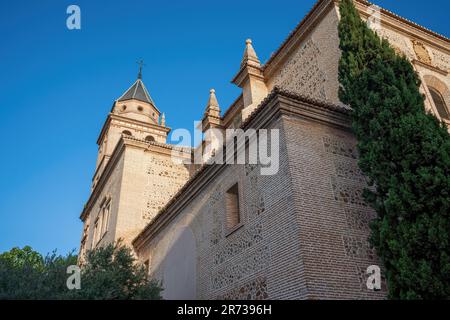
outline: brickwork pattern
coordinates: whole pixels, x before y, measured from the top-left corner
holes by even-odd
[[[302,269],[298,230],[296,226],[296,211],[292,203],[292,193],[288,171],[287,151],[283,144],[283,135],[281,135],[282,143],[279,175],[271,176],[260,176],[260,168],[256,165],[227,165],[223,172],[197,196],[189,204],[172,223],[158,234],[139,255],[143,259],[152,258],[151,274],[157,278],[163,277],[164,259],[171,247],[171,236],[179,225],[187,225],[194,233],[197,245],[197,288],[196,297],[202,299],[214,299],[220,297],[227,299],[245,298],[260,299],[298,299],[306,297],[305,278],[302,274]],[[242,226],[230,234],[226,228],[224,194],[237,181],[240,187],[241,216]]]
[[[370,220],[375,217],[375,213],[363,200],[362,191],[366,186],[365,180],[357,166],[357,158],[356,141],[352,134],[345,130],[304,122],[293,118],[286,120],[286,131],[288,144],[289,164],[293,182],[294,197],[298,212],[300,241],[306,270],[309,279],[308,286],[308,298],[353,299],[381,299],[385,297],[385,291],[375,292],[368,290],[366,286],[367,277],[365,271],[369,265],[382,265],[368,241]]]

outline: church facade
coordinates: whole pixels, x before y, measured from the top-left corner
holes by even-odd
[[[339,9],[337,0],[319,0],[265,64],[261,64],[250,39],[246,41],[243,59],[232,82],[243,90],[235,102],[222,114],[214,89],[210,94],[201,125],[204,134],[211,128],[222,132],[227,129],[276,129],[278,133],[279,168],[275,175],[261,175],[261,164],[247,162],[240,164],[191,164],[195,153],[202,149],[182,148],[166,143],[170,130],[165,123],[165,117],[156,106],[139,75],[136,81],[113,105],[98,139],[99,152],[90,196],[81,215],[84,226],[80,249],[80,257],[87,250],[122,239],[125,244],[131,246],[139,260],[147,266],[150,276],[163,281],[165,299],[383,299],[386,295],[385,285],[376,291],[367,288],[367,267],[382,264],[368,243],[369,223],[376,213],[363,201],[362,193],[367,183],[359,170],[355,138],[351,131],[349,108],[338,100],[338,64],[340,55],[338,33]],[[450,40],[384,9],[379,10],[364,0],[354,0],[363,19],[377,18],[373,26],[379,35],[389,40],[394,49],[410,60],[420,77],[427,110],[450,125]]]

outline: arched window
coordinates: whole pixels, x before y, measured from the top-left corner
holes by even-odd
[[[152,136],[150,135],[146,137],[145,140],[149,142],[154,142],[155,140],[156,139]]]
[[[122,131],[122,133],[123,135],[132,136],[132,133],[130,131],[126,130]]]
[[[438,112],[440,117],[444,119],[450,120],[450,117],[448,109],[442,96],[437,90],[431,87],[428,87],[429,90],[433,101]]]

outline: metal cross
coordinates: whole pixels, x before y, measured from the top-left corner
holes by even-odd
[[[144,62],[142,59],[136,62],[139,66],[139,68],[138,79],[142,79],[142,70],[143,66],[145,66]]]

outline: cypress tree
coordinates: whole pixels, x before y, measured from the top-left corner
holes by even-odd
[[[339,65],[340,101],[352,107],[352,127],[358,141],[359,165],[368,180],[369,187],[364,192],[365,201],[377,212],[377,217],[371,224],[371,241],[383,263],[389,292],[389,299],[450,299],[450,137],[446,126],[425,110],[423,95],[419,92],[420,81],[411,64],[404,56],[397,55],[386,40],[379,38],[360,17],[351,0],[342,0],[340,4],[341,19],[339,25],[340,47],[342,54]]]

